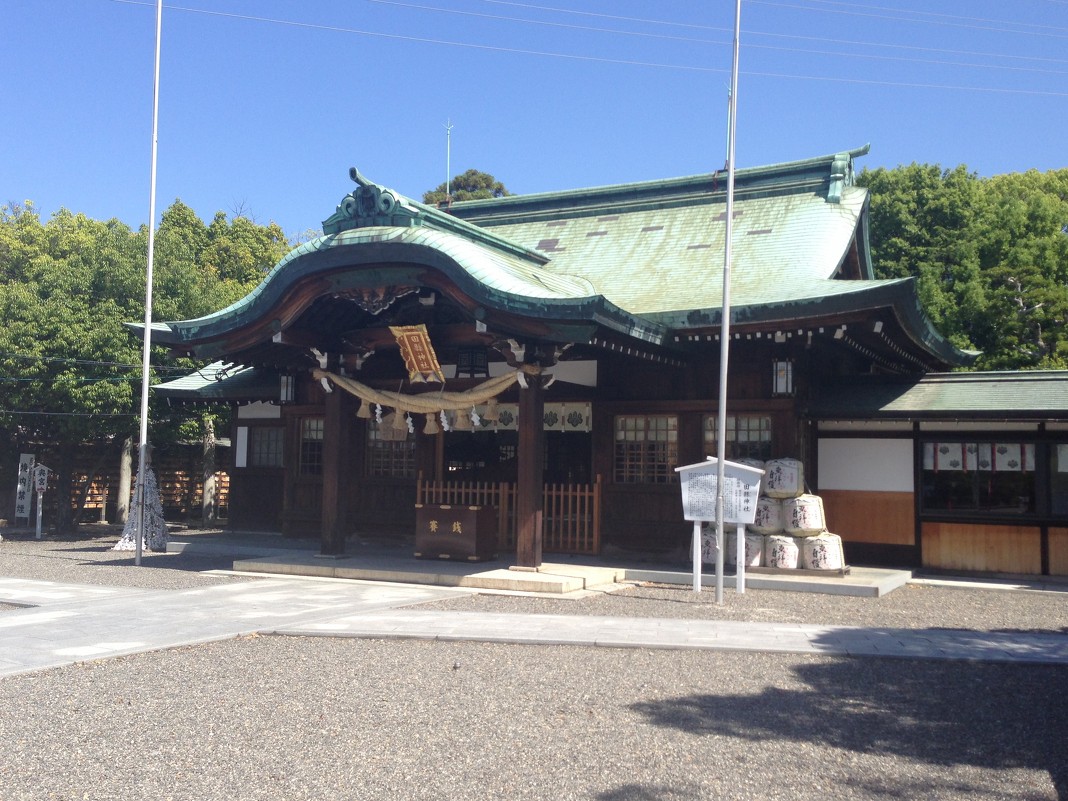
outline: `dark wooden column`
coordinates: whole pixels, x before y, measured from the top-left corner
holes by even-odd
[[[516,563],[518,567],[535,568],[540,567],[542,559],[543,454],[543,439],[544,395],[540,374],[526,377],[528,388],[520,388],[519,397],[518,430],[518,471],[516,493],[516,526],[517,530]]]
[[[323,435],[323,449],[321,554],[325,556],[339,556],[344,554],[347,529],[346,501],[344,489],[347,478],[348,450],[354,418],[345,392],[335,388],[333,392],[327,394],[325,398],[325,413]]]

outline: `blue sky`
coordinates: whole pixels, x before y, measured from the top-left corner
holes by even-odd
[[[277,221],[291,237],[320,224],[352,187],[347,168],[355,165],[370,179],[417,198],[446,179],[446,122],[451,129],[451,174],[473,167],[493,174],[515,193],[529,193],[712,172],[725,162],[727,101],[735,4],[732,0],[532,0],[179,0],[164,6],[159,131],[157,212],[179,197],[208,222],[217,210]],[[737,150],[739,168],[805,158],[872,144],[860,168],[915,163],[962,164],[981,175],[1068,167],[1068,0],[765,0],[743,0]],[[45,217],[62,206],[98,219],[118,218],[133,227],[148,220],[154,0],[5,0],[0,35],[5,74],[0,89],[5,128],[0,155],[0,203],[32,200]]]

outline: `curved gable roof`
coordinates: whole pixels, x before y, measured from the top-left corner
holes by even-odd
[[[722,266],[725,230],[725,175],[717,174],[453,204],[447,212],[417,202],[371,182],[354,169],[349,173],[357,185],[324,223],[325,236],[299,246],[281,260],[248,296],[211,316],[154,326],[154,340],[173,345],[223,340],[236,328],[269,339],[319,296],[384,286],[442,286],[443,279],[479,306],[529,318],[601,325],[631,337],[662,344],[680,340],[680,334],[719,325],[722,301]],[[912,280],[875,281],[867,241],[867,191],[853,185],[853,159],[868,147],[813,159],[736,172],[732,277],[732,318],[757,323],[798,322],[861,309],[890,310],[924,361],[964,365],[975,358],[944,341],[922,312]]]

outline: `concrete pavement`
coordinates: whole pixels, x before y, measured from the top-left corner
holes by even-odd
[[[748,650],[808,654],[1068,664],[1068,635],[1037,632],[994,632],[934,629],[905,629],[574,615],[512,614],[419,610],[412,606],[469,592],[465,589],[312,578],[275,577],[182,590],[142,590],[0,577],[0,602],[22,607],[0,614],[0,676],[21,673],[145,651],[157,650],[257,633],[299,636],[427,639],[644,648]]]
[[[230,638],[283,627],[304,626],[335,618],[449,597],[451,590],[422,587],[315,580],[267,579],[181,590],[144,590],[5,578],[0,578],[0,601],[22,607],[0,615],[0,676],[66,665],[79,662]]]

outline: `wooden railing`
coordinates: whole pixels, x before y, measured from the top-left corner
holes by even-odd
[[[543,551],[576,554],[596,554],[600,552],[601,506],[601,476],[592,484],[545,484],[543,490]]]
[[[600,552],[602,480],[599,475],[593,484],[546,484],[543,488],[543,552],[579,554],[595,554]],[[489,506],[498,509],[498,542],[502,552],[514,551],[516,540],[514,508],[515,504],[515,485],[507,482],[473,482],[427,481],[420,475],[417,480],[416,503],[476,506]]]

